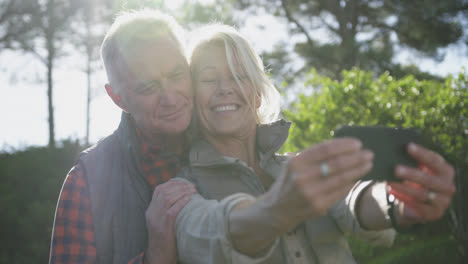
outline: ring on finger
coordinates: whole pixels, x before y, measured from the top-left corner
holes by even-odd
[[[432,191],[428,191],[427,196],[425,202],[427,204],[432,204],[436,197],[436,193]]]
[[[330,170],[328,164],[324,161],[320,163],[320,168],[321,176],[324,178],[328,177],[330,173]]]

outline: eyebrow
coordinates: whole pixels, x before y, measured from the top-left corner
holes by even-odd
[[[212,65],[209,65],[205,66],[198,70],[198,72],[200,72],[208,70],[215,70],[216,68],[216,67]]]
[[[180,70],[184,70],[185,67],[184,66],[182,63],[177,63],[179,64],[175,64],[177,65],[171,70],[169,74],[173,73]]]
[[[184,70],[184,65],[181,63],[179,63],[174,66],[169,72],[164,74],[164,78],[165,76],[167,79],[167,75],[170,75],[180,70]],[[159,79],[154,79],[152,80],[151,80],[139,82],[136,85],[136,89],[147,86],[148,85],[153,83],[158,82],[161,80]]]
[[[141,82],[137,83],[134,89],[132,90],[137,91],[140,90],[138,89],[144,88],[151,84],[159,82],[159,80],[149,80],[151,81]]]

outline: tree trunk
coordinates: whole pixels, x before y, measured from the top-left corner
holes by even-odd
[[[87,68],[86,72],[87,76],[87,92],[86,111],[86,126],[85,145],[87,146],[89,145],[90,125],[90,113],[91,93],[91,74],[92,74],[90,62],[91,58],[90,59],[91,54],[87,53]]]
[[[86,31],[86,40],[85,44],[87,60],[86,63],[87,87],[86,111],[86,126],[85,145],[89,147],[90,127],[90,111],[91,97],[92,99],[91,93],[92,89],[91,84],[91,79],[93,71],[91,64],[93,57],[93,48],[91,28],[91,19],[93,16],[93,12],[92,5],[88,4],[84,14],[85,23]]]
[[[50,148],[55,148],[55,137],[54,126],[55,128],[54,119],[53,97],[53,55],[52,55],[50,50],[48,51],[49,53],[47,63],[47,79],[48,87],[47,91],[48,103],[48,112],[49,134],[49,142],[48,144]]]
[[[46,45],[47,54],[47,58],[45,62],[47,69],[47,81],[48,87],[47,91],[48,101],[48,106],[49,138],[49,142],[48,146],[51,148],[55,148],[55,134],[54,130],[55,126],[54,121],[53,95],[53,76],[54,60],[56,53],[54,41],[55,39],[55,28],[56,26],[54,16],[54,0],[49,0],[47,3],[47,8],[46,12],[47,18],[47,23],[44,29]]]
[[[342,57],[343,68],[348,70],[357,65],[357,55],[358,53],[356,39],[356,25],[357,21],[356,6],[356,1],[346,1],[344,6],[340,6],[339,1],[335,1],[336,6],[335,9],[338,10],[335,14],[339,25],[339,29],[340,35],[342,41],[340,45],[343,52]]]

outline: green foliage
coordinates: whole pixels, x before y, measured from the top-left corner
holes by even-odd
[[[0,50],[13,49],[17,49],[22,46],[29,45],[31,41],[31,37],[35,35],[35,24],[37,20],[36,10],[38,9],[38,5],[36,1],[22,0],[0,0]]]
[[[341,81],[318,75],[315,70],[310,71],[305,86],[315,91],[311,96],[301,95],[291,109],[284,112],[284,116],[293,123],[287,143],[282,150],[296,152],[321,141],[332,138],[335,130],[342,125],[382,125],[396,127],[415,127],[432,135],[432,139],[440,149],[453,164],[467,166],[466,151],[468,147],[468,138],[464,131],[468,131],[468,74],[463,72],[456,77],[449,76],[444,80],[418,80],[411,75],[396,80],[386,72],[376,78],[371,72],[354,69],[349,71],[343,71]],[[457,240],[449,234],[446,220],[435,224],[432,229],[442,228],[442,231],[436,232],[430,230],[417,235],[400,235],[392,249],[371,248],[364,243],[351,238],[350,243],[353,251],[359,263],[458,263]],[[461,187],[468,184],[467,176],[461,175],[461,183],[457,194],[462,196],[456,199],[467,202],[466,191],[462,194]],[[460,208],[467,205],[459,204]],[[466,223],[460,223],[466,227]]]
[[[315,90],[312,96],[299,95],[299,101],[293,105],[292,109],[284,112],[285,117],[293,123],[289,139],[284,148],[285,151],[296,151],[318,142],[332,137],[336,128],[342,125],[382,125],[400,127],[415,127],[434,135],[433,139],[435,143],[441,145],[444,151],[452,155],[460,154],[464,146],[468,146],[468,141],[462,139],[464,132],[468,127],[468,92],[467,87],[468,75],[461,73],[457,78],[447,77],[444,81],[428,80],[420,81],[409,75],[401,79],[395,79],[386,72],[377,78],[370,72],[355,69],[343,72],[343,79],[339,81],[319,75],[313,69],[309,74],[305,86]]]
[[[291,1],[245,0],[239,0],[241,9],[248,7],[255,13],[261,14],[266,13],[273,14],[283,20],[287,20],[289,33],[293,36],[299,36],[301,40],[295,42],[294,52],[303,58],[307,68],[316,67],[321,73],[338,78],[342,70],[348,70],[356,66],[379,74],[385,71],[389,71],[394,75],[393,70],[398,49],[402,47],[411,49],[426,57],[436,59],[442,59],[444,55],[441,49],[464,38],[466,31],[464,14],[467,8],[465,0],[449,0],[441,1],[433,0],[421,1],[379,0],[353,1],[295,0]],[[282,66],[288,69],[288,63]]]
[[[51,232],[55,209],[61,186],[66,175],[72,166],[77,154],[82,148],[79,144],[70,142],[63,142],[63,146],[54,149],[43,147],[34,147],[11,154],[5,153],[0,155],[0,210],[2,214],[0,221],[1,230],[0,241],[0,263],[47,263],[48,259]]]
[[[412,263],[435,263],[459,263],[459,257],[457,256],[456,249],[457,244],[455,240],[452,236],[448,235],[435,236],[422,238],[418,238],[413,235],[398,235],[394,244],[394,246],[390,249],[381,247],[375,248],[370,247],[365,243],[350,236],[349,240],[353,253],[356,259],[357,263],[375,264]]]
[[[185,26],[189,29],[192,29],[202,24],[211,23],[215,21],[220,23],[224,23],[232,25],[234,24],[233,19],[233,0],[218,0],[211,3],[204,3],[196,1],[189,4],[187,0],[174,14],[180,23]]]

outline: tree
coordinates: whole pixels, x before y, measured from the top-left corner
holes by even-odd
[[[233,17],[235,10],[233,6],[232,0],[218,0],[211,3],[201,3],[198,1],[187,1],[181,7],[175,14],[181,24],[187,27],[192,29],[203,24],[211,23],[215,21],[221,23],[234,24],[234,20]]]
[[[91,27],[91,25],[94,21],[94,10],[93,5],[86,1],[86,7],[84,12],[85,34],[84,43],[86,58],[86,70],[85,70],[87,77],[87,89],[86,112],[86,125],[85,144],[89,146],[90,124],[90,116],[91,94],[91,81],[92,75],[94,71],[92,67],[92,61],[99,57],[97,48],[98,46],[96,40],[98,39],[96,35],[93,34]]]
[[[48,105],[49,143],[49,147],[55,148],[55,126],[54,119],[53,96],[53,72],[58,58],[63,54],[61,49],[64,45],[65,39],[70,31],[69,25],[71,20],[76,14],[79,1],[65,0],[48,0],[38,2],[39,5],[36,13],[41,18],[36,25],[37,34],[32,45],[23,45],[22,49],[27,52],[31,52],[43,63],[46,68],[47,91]]]
[[[301,41],[295,42],[295,52],[305,60],[305,65],[298,72],[303,72],[314,66],[319,72],[337,78],[343,69],[350,69],[355,66],[366,70],[370,70],[379,74],[387,70],[392,73],[393,68],[398,66],[394,61],[396,48],[408,48],[425,57],[439,59],[443,58],[442,48],[461,39],[464,31],[460,17],[468,12],[468,4],[465,0],[429,1],[410,1],[392,0],[388,1],[374,0],[290,0],[262,1],[240,0],[239,8],[251,7],[252,12],[260,12],[264,10],[288,22],[290,35],[301,37]]]
[[[19,46],[24,45],[31,39],[31,36],[34,32],[34,26],[38,17],[36,16],[37,4],[35,1],[21,0],[0,0],[0,50],[9,49],[17,49]]]
[[[100,63],[100,44],[106,32],[106,28],[110,25],[114,11],[109,1],[98,1],[86,0],[79,2],[80,6],[77,16],[73,21],[74,26],[74,34],[72,42],[85,56],[85,66],[83,70],[87,78],[86,114],[85,145],[89,145],[90,131],[90,116],[93,87],[93,83],[92,78],[94,74],[99,67]]]
[[[77,11],[79,1],[65,0],[48,0],[40,1],[18,0],[0,0],[0,48],[10,49],[22,52],[33,53],[46,68],[48,121],[49,135],[49,147],[55,147],[55,129],[53,99],[53,73],[57,59],[62,55],[65,39],[70,31],[69,23],[73,18]]]
[[[410,75],[397,80],[386,72],[375,79],[373,73],[354,69],[342,73],[341,81],[320,75],[314,70],[308,73],[305,85],[314,92],[311,96],[300,95],[296,103],[292,105],[291,109],[284,112],[284,116],[293,123],[289,138],[283,150],[295,152],[313,144],[332,137],[336,129],[342,125],[381,125],[399,127],[413,127],[432,135],[432,140],[449,162],[461,169],[468,167],[468,159],[466,152],[468,141],[466,134],[468,130],[468,74],[462,73],[456,77],[449,76],[444,81],[430,80],[420,81]],[[378,249],[373,250],[352,240],[353,250],[360,263],[456,263],[462,255],[457,253],[457,242],[465,248],[465,259],[468,248],[467,229],[468,193],[466,189],[468,182],[467,176],[461,173],[457,175],[457,192],[454,201],[455,210],[450,210],[444,221],[434,224],[439,228],[434,228],[421,236],[400,236],[395,246],[389,252]],[[430,244],[432,249],[428,251],[423,249]],[[453,229],[452,235],[448,231],[449,227]]]

